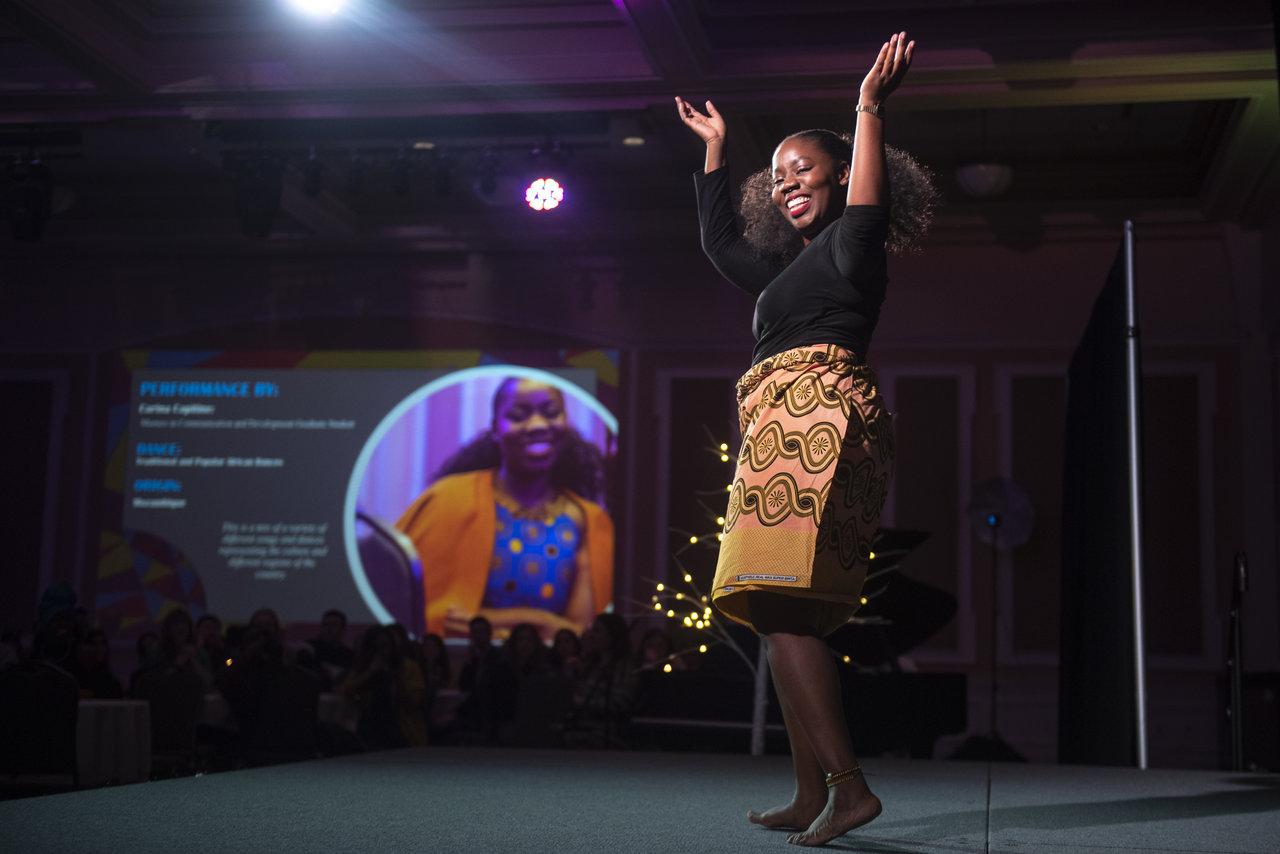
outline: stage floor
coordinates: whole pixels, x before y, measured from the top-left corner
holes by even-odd
[[[166,852],[288,851],[391,852],[751,852],[790,851],[783,833],[748,824],[745,810],[778,804],[790,796],[789,758],[710,754],[626,753],[431,748],[380,753],[0,803],[0,850],[7,852]],[[865,762],[869,782],[885,805],[877,821],[832,843],[835,849],[871,852],[1270,852],[1280,838],[1280,776],[1212,772],[871,759]]]

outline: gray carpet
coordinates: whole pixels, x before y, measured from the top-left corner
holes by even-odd
[[[755,827],[745,820],[745,809],[782,803],[790,794],[788,758],[682,754],[516,751],[430,747],[0,803],[0,852],[46,852],[402,852],[728,852],[789,852],[784,833]],[[1280,833],[1280,777],[1233,774],[872,759],[866,762],[870,784],[886,805],[876,822],[831,844],[837,849],[870,853],[1096,851],[1264,852],[1277,850]]]

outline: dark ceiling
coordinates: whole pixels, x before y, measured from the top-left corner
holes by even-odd
[[[698,147],[674,116],[671,95],[714,99],[730,120],[731,163],[739,175],[764,164],[776,139],[803,126],[846,127],[855,90],[878,45],[893,28],[906,28],[921,44],[911,75],[890,103],[889,139],[933,168],[948,200],[939,232],[985,222],[1000,240],[1038,239],[1048,222],[1110,222],[1120,215],[1257,222],[1280,208],[1280,126],[1270,3],[920,0],[916,2],[713,0],[350,0],[342,17],[322,23],[301,18],[280,0],[11,0],[0,15],[0,155],[46,158],[58,188],[43,245],[136,250],[157,245],[248,252],[345,247],[466,248],[549,240],[648,243],[667,239],[693,221],[689,173],[699,164]],[[283,167],[282,208],[267,239],[246,239],[236,214],[236,177],[265,160]],[[528,177],[545,172],[563,176],[571,198],[563,211],[539,216],[521,209],[518,191]],[[1008,191],[991,199],[971,199],[954,181],[956,166],[997,161],[1014,170]],[[625,136],[643,136],[643,146],[622,145]]]

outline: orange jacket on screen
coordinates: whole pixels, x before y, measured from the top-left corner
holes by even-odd
[[[437,481],[412,503],[395,525],[415,543],[422,564],[425,606],[426,631],[443,635],[446,611],[453,605],[471,615],[480,609],[491,563],[496,532],[496,515],[493,479],[496,473],[492,469],[450,475]],[[601,612],[612,598],[614,535],[612,521],[601,506],[571,492],[569,496],[582,510],[586,519],[586,547],[596,612]]]

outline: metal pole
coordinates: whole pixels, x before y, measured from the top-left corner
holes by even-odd
[[[1230,715],[1232,758],[1232,771],[1244,771],[1243,744],[1243,624],[1243,595],[1248,589],[1246,555],[1242,552],[1236,554],[1232,582],[1230,656]]]
[[[1134,648],[1136,736],[1138,768],[1148,768],[1144,625],[1143,616],[1143,538],[1142,519],[1140,421],[1140,373],[1139,332],[1136,313],[1134,274],[1134,240],[1132,220],[1125,220],[1124,225],[1127,397],[1127,416],[1129,464],[1129,487]]]

